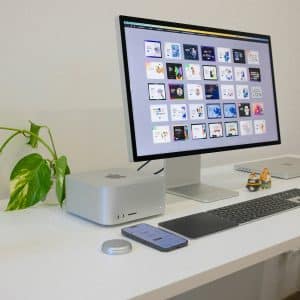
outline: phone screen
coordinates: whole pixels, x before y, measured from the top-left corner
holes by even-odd
[[[144,223],[128,227],[122,229],[122,233],[126,236],[149,246],[163,251],[167,251],[182,247],[187,245],[188,241],[185,239],[177,235],[164,230],[154,226],[147,224]]]

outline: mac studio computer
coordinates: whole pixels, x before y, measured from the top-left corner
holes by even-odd
[[[134,162],[157,159],[165,159],[165,174],[169,192],[200,201],[212,201],[236,196],[237,192],[200,184],[200,154],[278,144],[280,139],[272,59],[270,36],[226,30],[124,16],[119,17],[126,90],[125,109],[127,109],[131,157]]]

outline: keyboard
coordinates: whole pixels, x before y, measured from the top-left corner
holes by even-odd
[[[278,193],[277,193],[243,202],[231,205],[208,211],[186,216],[171,220],[159,223],[159,225],[170,230],[178,233],[189,238],[197,238],[228,229],[275,214],[299,207],[300,207],[300,189],[293,189]]]
[[[292,189],[286,191],[254,199],[236,204],[231,205],[208,211],[206,212],[208,213],[236,223],[241,224],[245,223],[268,216],[294,208],[295,208],[300,206],[300,189]]]

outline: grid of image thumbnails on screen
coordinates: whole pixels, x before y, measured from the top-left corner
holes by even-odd
[[[248,49],[235,49],[170,42],[163,43],[157,40],[144,40],[145,56],[145,72],[148,84],[149,108],[152,124],[152,135],[154,144],[167,143],[178,141],[223,138],[231,138],[236,136],[261,135],[266,133],[266,121],[263,117],[264,111],[263,91],[261,84],[261,74],[259,56],[259,51]],[[188,120],[192,122],[190,126],[183,123]],[[172,101],[169,107],[163,101]],[[171,125],[162,125],[162,122],[171,122]],[[167,62],[163,61],[163,57],[171,61]]]

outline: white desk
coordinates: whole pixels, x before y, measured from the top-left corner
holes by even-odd
[[[184,292],[270,258],[291,249],[300,247],[300,209],[287,212],[219,233],[190,241],[189,246],[169,253],[162,253],[133,241],[133,251],[129,254],[111,257],[100,252],[102,242],[108,239],[121,238],[120,230],[122,226],[107,228],[96,225],[67,214],[58,207],[40,205],[34,208],[18,212],[0,213],[0,298],[4,300],[37,300],[70,299],[74,300],[123,299],[164,299]],[[239,188],[240,194],[238,198],[205,204],[168,195],[166,212],[163,216],[147,219],[145,222],[155,225],[161,221],[210,209],[295,187],[300,187],[300,179],[284,180],[273,180],[272,190],[250,193],[243,187],[248,175],[232,171],[232,166],[213,168],[202,172],[206,177],[204,181],[235,189]],[[0,208],[4,207],[4,201],[0,201]]]

